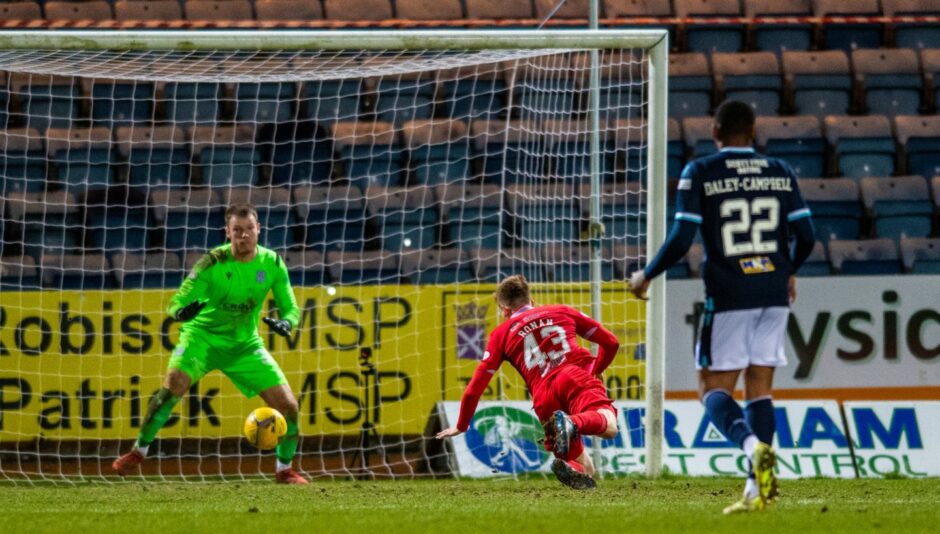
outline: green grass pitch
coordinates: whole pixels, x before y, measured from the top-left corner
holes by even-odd
[[[638,478],[607,479],[594,492],[574,492],[549,479],[536,478],[523,480],[494,480],[316,481],[308,487],[286,487],[267,482],[184,483],[146,482],[115,485],[94,484],[17,486],[0,484],[0,502],[6,504],[0,518],[0,532],[227,532],[259,532],[267,534],[286,532],[363,532],[369,534],[487,532],[541,533],[562,532],[690,533],[856,533],[864,532],[907,533],[940,531],[940,479],[844,480],[814,479],[782,482],[782,498],[772,509],[743,516],[723,517],[720,510],[739,496],[741,481],[729,479],[674,478],[655,481]]]

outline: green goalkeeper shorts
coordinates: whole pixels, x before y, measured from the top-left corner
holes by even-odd
[[[180,339],[171,356],[167,370],[180,370],[187,374],[194,384],[211,371],[219,368],[247,398],[251,398],[271,387],[288,384],[287,379],[277,363],[266,349],[260,336],[256,336],[244,342],[235,343],[227,342],[214,335],[201,332],[196,329],[183,329],[180,334]]]

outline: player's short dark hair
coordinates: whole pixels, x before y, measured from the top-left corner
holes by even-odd
[[[496,293],[497,304],[514,309],[531,303],[529,288],[526,278],[522,275],[511,275],[500,282],[497,288]]]
[[[753,108],[747,103],[735,100],[726,100],[717,109],[714,116],[714,123],[718,131],[718,138],[723,141],[733,137],[745,136],[750,137],[753,133],[756,118]]]
[[[256,209],[251,204],[236,204],[227,208],[224,216],[225,224],[227,225],[231,217],[239,217],[241,218],[250,216],[254,216],[257,222],[258,218],[258,214]]]

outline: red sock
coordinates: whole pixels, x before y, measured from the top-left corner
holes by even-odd
[[[599,435],[606,431],[607,427],[607,418],[602,414],[595,411],[590,411],[579,414],[570,417],[577,427],[579,435]]]
[[[576,472],[583,473],[585,472],[584,467],[579,463],[573,460],[570,460],[566,463],[573,468]]]

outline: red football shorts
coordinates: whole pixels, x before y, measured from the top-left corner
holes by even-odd
[[[616,414],[616,411],[603,383],[583,369],[573,365],[563,365],[553,376],[545,389],[533,399],[535,412],[542,423],[546,423],[555,411],[561,410],[570,415],[574,415],[588,411],[596,411],[605,408]],[[570,444],[568,454],[561,459],[568,460],[573,460],[579,457],[584,449],[582,440],[580,436]],[[552,444],[546,441],[545,446],[546,450],[553,451]]]

